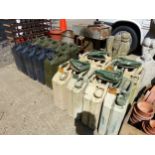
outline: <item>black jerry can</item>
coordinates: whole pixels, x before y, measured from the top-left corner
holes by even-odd
[[[23,54],[25,55],[23,55],[26,68],[27,72],[27,75],[33,79],[36,80],[37,78],[34,68],[33,59],[35,57],[36,51],[36,46],[30,46],[27,51],[27,52]]]
[[[45,54],[46,50],[44,48],[38,47],[36,51],[35,57],[34,57],[33,61],[35,73],[37,77],[37,79],[40,83],[45,84],[44,68],[44,61],[46,57],[46,52]]]

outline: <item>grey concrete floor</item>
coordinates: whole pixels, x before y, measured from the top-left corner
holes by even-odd
[[[0,68],[1,68],[14,62],[13,55],[12,57],[11,50],[11,46],[12,48],[13,44],[8,44],[8,42],[7,41],[4,41],[0,42]]]
[[[76,134],[74,123],[74,119],[66,114],[68,113],[60,109],[55,106],[53,102],[52,90],[45,86],[31,79],[22,73],[17,70],[14,63],[1,68],[0,69],[0,134],[16,134],[31,134],[35,135],[40,134],[50,134],[55,135],[59,134],[60,135]]]

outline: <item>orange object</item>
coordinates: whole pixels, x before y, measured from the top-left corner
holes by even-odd
[[[57,70],[61,73],[64,73],[64,69],[65,68],[61,67]]]
[[[137,104],[137,108],[142,112],[146,114],[149,114],[153,112],[153,105],[147,102],[143,101],[139,101]]]
[[[60,19],[59,22],[59,27],[61,28],[57,29],[54,29],[50,30],[50,34],[52,39],[58,41],[60,41],[62,38],[62,33],[67,30],[67,23],[65,19]]]
[[[150,120],[150,122],[149,123],[152,128],[155,128],[155,120]]]
[[[151,92],[146,101],[151,104],[155,104],[155,93],[153,93]]]
[[[60,30],[63,32],[67,30],[67,24],[66,19],[60,19],[59,25],[60,23]]]
[[[151,92],[155,93],[155,86],[153,86],[151,90]]]
[[[51,37],[52,39],[58,41],[60,41],[62,38],[62,31],[58,30],[52,30],[50,31]]]

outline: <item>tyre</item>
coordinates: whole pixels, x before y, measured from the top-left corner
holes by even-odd
[[[138,35],[134,29],[128,26],[118,26],[120,27],[116,27],[112,32],[112,35],[121,34],[123,32],[129,32],[131,36],[131,47],[130,52],[131,52],[137,49],[137,48],[139,44],[139,40],[138,37],[139,39]]]

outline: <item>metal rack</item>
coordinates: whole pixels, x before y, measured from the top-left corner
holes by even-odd
[[[8,40],[15,42],[15,43],[19,42],[23,42],[29,40],[31,41],[33,39],[41,36],[45,36],[49,34],[48,33],[50,28],[50,20],[46,19],[14,19],[5,19],[4,22],[3,27],[4,25],[6,35]],[[9,20],[9,24],[8,22]]]

